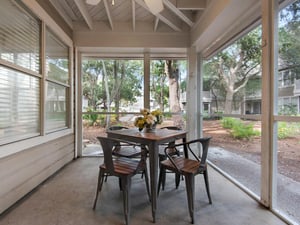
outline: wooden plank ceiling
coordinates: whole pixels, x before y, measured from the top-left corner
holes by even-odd
[[[164,7],[163,11],[155,15],[151,13],[151,12],[143,0],[101,0],[98,4],[94,5],[87,4],[86,0],[49,0],[54,7],[70,27],[73,28],[75,22],[84,22],[88,28],[88,29],[93,30],[96,22],[102,22],[107,23],[112,31],[116,31],[114,24],[120,22],[130,22],[132,25],[132,31],[136,31],[136,25],[138,22],[151,23],[155,32],[161,27],[166,27],[175,32],[187,31],[196,23],[205,9],[208,0],[162,0]]]

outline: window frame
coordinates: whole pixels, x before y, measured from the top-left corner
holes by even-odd
[[[64,31],[45,11],[36,1],[25,1],[19,6],[25,9],[26,13],[30,13],[34,17],[38,19],[40,23],[40,38],[39,42],[40,46],[40,73],[37,73],[30,70],[0,59],[0,64],[5,66],[39,78],[41,83],[40,88],[40,127],[41,133],[39,136],[30,138],[24,140],[20,140],[5,144],[1,145],[0,159],[8,156],[48,142],[67,135],[74,134],[74,114],[74,99],[73,88],[76,83],[73,78],[73,51],[74,49],[72,40]],[[45,95],[46,97],[45,88],[46,80],[45,67],[46,63],[45,54],[45,36],[46,26],[50,28],[57,38],[68,47],[69,71],[69,82],[68,86],[67,97],[69,100],[66,106],[67,110],[67,122],[68,126],[63,129],[56,130],[52,132],[48,133],[45,132]],[[23,3],[25,6],[24,8]]]

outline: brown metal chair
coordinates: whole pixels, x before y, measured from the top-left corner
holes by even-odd
[[[113,150],[113,155],[121,157],[125,157],[132,158],[137,157],[141,155],[141,148],[137,146],[133,143],[127,144],[129,143],[120,142],[118,143],[117,143]],[[112,130],[117,130],[128,129],[127,127],[123,126],[112,126],[107,129]]]
[[[170,152],[171,146],[172,146],[176,143],[175,142],[172,142],[168,143],[160,145],[159,150],[159,162],[160,162],[163,161],[167,159],[167,157],[164,151],[165,147],[168,146],[170,147],[169,152],[169,154],[171,154],[171,150]],[[164,190],[165,186],[166,177],[166,173],[174,173],[173,171],[165,170],[165,173],[162,174],[162,177],[160,177],[162,186],[162,190]],[[161,129],[178,130],[182,130],[180,127],[176,126],[165,126],[160,128]],[[180,183],[180,175],[179,175],[175,173],[175,183],[176,189],[177,189]],[[173,153],[179,157],[182,152],[175,150]],[[161,168],[160,163],[159,164],[159,165]]]
[[[176,144],[170,147],[165,147],[165,153],[168,159],[161,162],[161,165],[159,177],[158,194],[160,189],[162,177],[165,172],[165,170],[169,170],[174,172],[179,175],[183,175],[185,178],[186,188],[188,203],[189,211],[191,219],[191,223],[194,223],[194,204],[195,182],[195,176],[199,174],[203,174],[207,193],[210,205],[212,203],[210,194],[208,177],[207,164],[206,160],[207,158],[209,143],[211,137],[207,137],[205,138],[201,138],[190,141],[186,143]],[[184,146],[186,146],[189,154],[190,152],[194,159],[187,158],[174,154],[174,150],[179,150],[177,149]],[[202,146],[202,154],[200,158],[196,156],[192,149],[198,148],[199,144],[203,145]]]
[[[130,217],[130,197],[131,181],[131,177],[132,177],[139,172],[143,172],[145,176],[146,187],[149,199],[150,200],[149,184],[146,160],[147,155],[146,150],[142,150],[141,156],[140,160],[127,158],[125,157],[121,157],[113,158],[112,153],[113,149],[116,144],[120,142],[120,140],[110,138],[106,137],[97,137],[100,142],[103,149],[104,157],[104,163],[100,165],[96,195],[94,202],[93,209],[95,209],[97,203],[98,195],[102,188],[103,182],[105,178],[105,174],[110,174],[111,176],[115,176],[119,178],[121,186],[121,190],[123,191],[123,205],[126,225],[130,224],[129,223]]]

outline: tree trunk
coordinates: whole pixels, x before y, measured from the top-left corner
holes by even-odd
[[[165,67],[165,72],[169,80],[169,99],[170,109],[171,113],[178,113],[174,115],[172,115],[172,120],[174,121],[174,125],[180,127],[184,128],[184,122],[181,113],[180,103],[179,92],[179,81],[178,83],[179,77],[179,72],[177,68],[174,68],[173,64],[172,65],[172,60],[166,60]]]
[[[224,113],[227,114],[231,114],[232,112],[233,95],[234,94],[232,89],[228,88],[226,93],[225,106]]]
[[[103,70],[103,74],[105,78],[104,79],[106,96],[107,104],[107,110],[109,113],[110,109],[110,95],[108,85],[108,78],[106,68],[103,60],[102,59]],[[108,114],[106,118],[106,125],[109,124],[110,119],[110,115]]]

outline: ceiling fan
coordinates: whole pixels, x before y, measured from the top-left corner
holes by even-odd
[[[145,2],[145,3],[151,12],[155,15],[162,11],[164,7],[163,8],[163,4],[162,0],[144,0]],[[86,0],[86,3],[92,5],[96,5],[102,1],[100,0]],[[114,5],[114,0],[112,0],[112,5]]]

